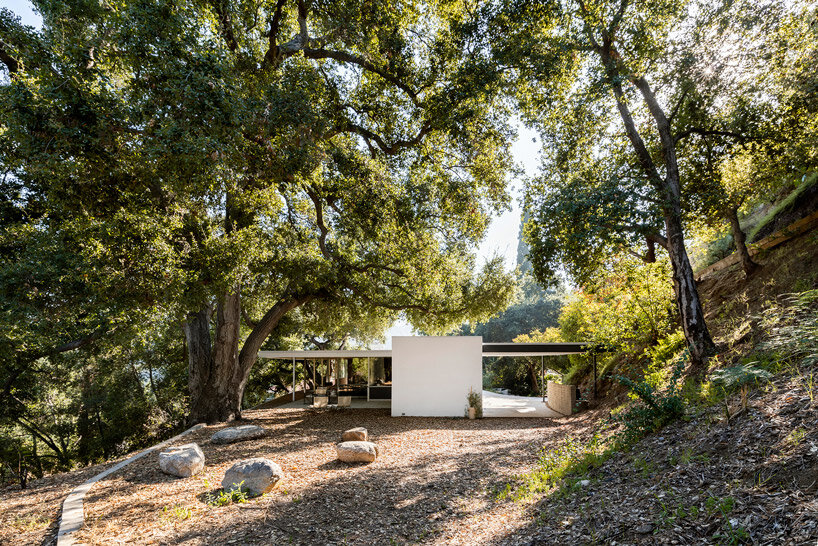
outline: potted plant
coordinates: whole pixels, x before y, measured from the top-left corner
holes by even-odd
[[[471,387],[467,396],[467,415],[469,419],[473,419],[482,418],[483,414],[482,403],[482,392],[474,391]]]

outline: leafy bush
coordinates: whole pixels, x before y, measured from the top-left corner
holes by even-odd
[[[712,381],[717,385],[721,385],[724,390],[731,390],[737,388],[741,388],[741,398],[742,408],[746,410],[747,404],[747,396],[750,385],[763,380],[769,380],[773,374],[756,366],[757,362],[753,362],[720,369],[714,372],[711,377]]]
[[[477,418],[483,418],[482,393],[474,390],[470,388],[469,392],[467,395],[467,415],[468,413],[468,408],[475,408],[475,413]]]
[[[768,338],[759,348],[779,355],[779,360],[791,361],[796,367],[812,367],[818,364],[818,288],[801,292],[782,295],[779,303],[768,308],[761,317],[761,327],[770,333]]]
[[[622,424],[624,428],[619,439],[621,443],[628,445],[640,439],[647,434],[652,433],[684,415],[685,407],[684,399],[681,395],[679,385],[684,369],[685,360],[681,358],[675,364],[666,391],[660,391],[652,384],[644,380],[636,381],[623,376],[614,376],[615,380],[629,388],[630,392],[638,398],[639,402],[615,415],[612,419]]]
[[[670,267],[667,260],[659,260],[655,263],[645,264],[633,257],[622,255],[614,258],[606,274],[593,284],[569,298],[560,315],[560,335],[565,342],[588,341],[603,344],[615,350],[636,354],[676,330],[676,310],[670,278]],[[572,358],[572,364],[577,365],[577,358]]]

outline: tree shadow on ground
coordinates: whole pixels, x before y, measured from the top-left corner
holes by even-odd
[[[419,543],[443,539],[448,528],[477,520],[495,507],[497,502],[490,492],[501,470],[515,461],[535,455],[541,444],[537,442],[521,442],[513,433],[522,429],[555,427],[559,424],[541,419],[504,419],[501,432],[483,440],[474,437],[456,441],[459,452],[454,456],[447,453],[428,454],[413,461],[401,461],[390,467],[362,464],[349,464],[334,460],[319,464],[315,470],[320,472],[341,470],[345,473],[328,482],[320,482],[295,497],[276,493],[262,514],[239,523],[210,520],[205,528],[190,529],[174,538],[173,542],[203,542],[216,543],[234,541],[245,544],[259,544],[280,541],[296,544],[344,543],[348,544]],[[384,410],[353,411],[329,415],[312,414],[278,431],[280,443],[265,450],[272,455],[294,449],[307,449],[339,442],[341,431],[354,426],[366,426],[373,441],[425,430],[481,433],[488,423],[461,419],[433,419],[427,420],[391,418]],[[490,429],[496,433],[498,423],[492,423]]]

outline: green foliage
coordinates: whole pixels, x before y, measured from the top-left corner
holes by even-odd
[[[610,348],[631,352],[654,343],[665,337],[675,329],[675,310],[672,289],[669,280],[669,263],[663,260],[647,265],[627,255],[618,255],[613,259],[604,275],[568,300],[560,316],[560,332],[565,341],[589,341],[603,344]]]
[[[473,325],[462,325],[459,331],[460,335],[479,335],[483,337],[484,342],[510,342],[517,336],[535,331],[543,331],[549,328],[557,326],[559,313],[565,298],[565,289],[561,286],[545,289],[539,286],[530,273],[521,273],[518,270],[517,279],[519,290],[516,296],[516,301],[502,312],[485,322],[479,322]]]
[[[248,496],[246,492],[242,490],[243,481],[234,485],[230,488],[226,490],[220,490],[217,494],[208,493],[205,498],[205,503],[211,506],[224,506],[235,503],[239,504],[247,502]]]
[[[482,393],[479,391],[474,391],[471,387],[467,396],[467,409],[471,408],[475,409],[475,416],[479,419],[483,417]]]
[[[809,176],[805,176],[795,189],[789,193],[786,197],[774,205],[748,234],[748,241],[753,242],[757,242],[758,234],[767,231],[768,226],[782,213],[792,208],[802,195],[816,187],[818,184],[818,173],[813,173]]]
[[[804,439],[807,435],[807,430],[802,427],[798,427],[790,432],[784,440],[794,446],[798,446]]]
[[[725,413],[728,420],[731,418],[729,407],[726,398],[729,392],[737,388],[741,389],[741,400],[742,410],[747,408],[747,399],[750,386],[759,382],[769,380],[773,374],[758,367],[756,362],[751,362],[720,369],[713,373],[711,377],[714,384],[721,387],[725,395]]]
[[[695,264],[697,269],[704,268],[729,256],[735,251],[733,235],[727,234],[718,237],[704,244],[704,248],[695,258]]]
[[[736,389],[749,384],[756,384],[762,381],[768,380],[772,377],[771,373],[756,366],[757,363],[751,362],[717,370],[711,375],[711,380],[718,385],[722,385],[725,389]]]
[[[657,368],[662,367],[672,361],[685,346],[685,341],[683,333],[679,331],[669,333],[666,337],[659,339],[656,345],[645,350],[645,354],[650,357],[652,363],[652,367]]]
[[[304,306],[299,322],[319,335],[332,336],[349,323],[345,308],[369,328],[346,328],[343,334],[368,339],[400,315],[427,332],[443,332],[465,321],[483,321],[507,305],[515,290],[499,258],[480,265],[473,254],[493,214],[508,206],[505,182],[512,169],[504,102],[496,100],[498,82],[485,58],[464,61],[463,6],[411,1],[395,11],[391,3],[358,2],[308,6],[300,21],[297,3],[260,3],[147,2],[124,0],[111,10],[92,3],[67,8],[63,2],[38,3],[43,29],[25,29],[9,10],[0,9],[0,293],[0,366],[3,410],[17,397],[26,406],[44,402],[46,394],[36,388],[39,361],[78,347],[119,354],[88,374],[94,400],[106,398],[95,373],[114,375],[126,409],[107,429],[127,445],[138,421],[175,426],[177,401],[186,402],[177,373],[191,356],[191,370],[238,378],[214,399],[227,403],[207,419],[235,414],[259,347],[272,334],[276,342],[288,336],[275,331],[285,311]],[[175,343],[166,360],[152,353],[150,369],[144,370],[142,350],[130,346],[130,339],[144,335]],[[180,325],[200,319],[203,350],[178,350],[183,334]],[[84,439],[102,435],[108,424],[103,414],[100,427],[80,425]],[[72,453],[75,436],[53,444],[63,453]],[[207,397],[192,387],[192,406]],[[264,391],[262,372],[250,398]],[[97,455],[101,444],[89,447],[89,459]],[[68,388],[73,403],[80,387]]]
[[[515,477],[514,483],[507,484],[505,488],[498,492],[497,497],[501,499],[510,498],[517,500],[527,499],[538,493],[550,493],[560,490],[568,490],[591,470],[597,468],[613,455],[612,451],[604,447],[599,436],[595,435],[586,443],[569,437],[560,447],[542,449],[535,469],[529,473]]]
[[[636,396],[639,402],[616,415],[612,418],[623,425],[622,435],[620,440],[623,444],[628,445],[678,419],[684,415],[685,409],[685,403],[680,391],[680,382],[685,366],[685,360],[683,356],[675,364],[666,389],[658,392],[656,386],[644,380],[636,381],[623,376],[615,376],[614,379],[629,388],[630,393]]]
[[[592,363],[586,358],[574,358],[570,367],[565,374],[563,379],[565,384],[570,384],[577,385],[591,369]]]
[[[191,509],[183,506],[175,506],[169,509],[166,505],[162,511],[162,519],[174,521],[179,521],[186,520],[192,517],[193,514]]]
[[[760,318],[760,325],[768,334],[767,339],[759,346],[760,350],[778,355],[778,360],[789,362],[799,368],[811,368],[818,365],[818,288],[797,293],[781,295],[777,302],[766,309]]]

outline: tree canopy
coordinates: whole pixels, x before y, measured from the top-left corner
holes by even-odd
[[[686,214],[715,211],[722,216],[740,196],[717,184],[715,192],[696,176],[694,165],[710,152],[716,165],[727,159],[740,144],[765,138],[763,125],[771,105],[759,70],[730,64],[759,52],[771,59],[777,50],[766,48],[764,40],[786,10],[782,3],[723,2],[716,4],[701,2],[580,1],[563,3],[541,2],[488,3],[484,10],[485,46],[504,69],[511,94],[516,98],[525,121],[540,130],[543,140],[542,174],[526,186],[526,206],[530,218],[525,231],[536,278],[545,283],[563,266],[579,283],[591,282],[608,257],[624,249],[654,262],[657,247],[667,250],[683,328],[695,362],[701,363],[713,349],[684,243]],[[695,198],[720,205],[707,210],[695,207]],[[752,47],[740,49],[746,39]],[[695,146],[686,143],[698,139]]]
[[[505,182],[510,162],[503,103],[495,97],[496,74],[484,66],[486,61],[466,54],[469,46],[459,31],[466,13],[461,2],[392,4],[287,2],[234,3],[214,2],[36,2],[43,19],[42,31],[25,27],[6,9],[0,15],[0,60],[8,78],[0,87],[0,161],[4,174],[4,237],[21,256],[48,240],[59,246],[45,287],[55,306],[87,316],[80,321],[66,315],[65,331],[54,327],[51,348],[108,332],[116,323],[128,324],[131,311],[161,305],[186,326],[194,419],[225,419],[239,414],[241,392],[259,349],[285,314],[310,302],[349,304],[364,313],[384,309],[402,313],[414,324],[432,332],[491,315],[504,306],[512,291],[499,260],[477,267],[473,253],[492,212],[506,206]],[[32,283],[16,260],[7,259],[3,269],[10,282]],[[32,312],[31,322],[45,325],[51,318],[42,308]],[[10,354],[20,355],[26,343],[9,335]],[[18,315],[20,301],[8,301],[8,319]],[[14,370],[30,369],[21,360]],[[71,295],[53,293],[53,285]]]

